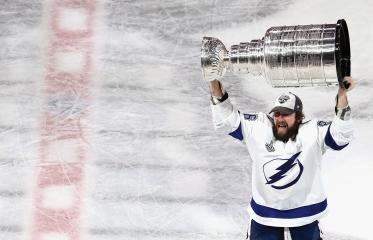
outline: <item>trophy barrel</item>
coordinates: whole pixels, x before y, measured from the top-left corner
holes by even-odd
[[[345,20],[339,20],[337,24],[309,25],[273,27],[267,30],[263,40],[264,42],[265,76],[268,83],[275,87],[288,87],[323,86],[336,85],[340,83],[344,76],[349,76],[350,72],[350,52],[348,31]]]

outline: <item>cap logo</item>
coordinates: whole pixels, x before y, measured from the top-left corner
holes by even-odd
[[[278,100],[280,104],[281,103],[282,104],[288,101],[290,98],[288,95],[281,95]]]

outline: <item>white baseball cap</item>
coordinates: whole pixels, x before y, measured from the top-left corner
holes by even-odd
[[[279,95],[276,99],[274,103],[274,106],[270,112],[270,113],[275,112],[279,112],[285,114],[290,114],[294,112],[297,112],[302,113],[303,109],[303,105],[302,102],[299,97],[294,94],[290,92],[286,93],[283,93]]]

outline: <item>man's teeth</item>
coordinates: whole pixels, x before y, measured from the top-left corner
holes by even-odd
[[[286,127],[286,124],[280,124],[277,126],[282,127]]]

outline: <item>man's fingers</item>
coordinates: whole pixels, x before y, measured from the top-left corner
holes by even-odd
[[[348,90],[351,85],[348,81],[344,80],[343,83],[344,88]]]
[[[349,91],[353,89],[355,85],[355,81],[351,78],[353,77],[347,76],[345,78],[344,76],[343,83],[344,87]]]

